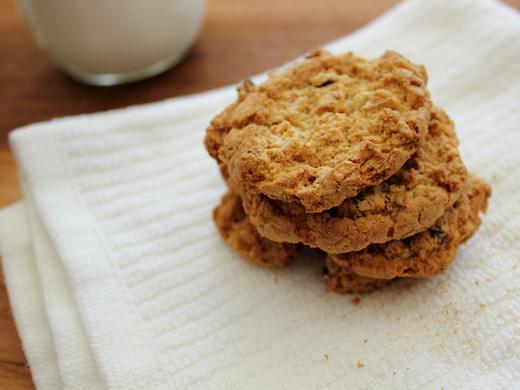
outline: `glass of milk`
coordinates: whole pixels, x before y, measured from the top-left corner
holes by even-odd
[[[202,21],[205,4],[205,0],[17,0],[20,7],[38,43],[49,55],[53,62],[76,79],[87,84],[107,86],[139,80],[161,73],[181,60],[195,41]]]

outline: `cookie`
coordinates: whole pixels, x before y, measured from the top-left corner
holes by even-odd
[[[252,263],[267,267],[278,268],[282,268],[288,265],[294,254],[295,246],[291,244],[280,243],[270,241],[261,237],[253,226],[249,222],[247,216],[242,208],[240,197],[230,192],[229,192],[222,197],[220,204],[214,210],[213,217],[218,230],[225,242],[241,256]]]
[[[367,278],[386,279],[401,277],[423,278],[432,276],[443,272],[454,260],[459,246],[470,238],[477,230],[481,222],[479,213],[486,211],[488,199],[491,193],[489,185],[481,179],[472,176],[468,192],[462,195],[448,211],[429,229],[402,240],[396,240],[383,244],[371,245],[362,251],[328,256],[329,264],[334,263],[336,267],[344,268],[342,272],[351,273]],[[338,276],[338,271],[332,273]]]
[[[417,151],[396,174],[381,184],[366,189],[356,197],[345,200],[340,206],[320,213],[306,213],[304,207],[296,203],[287,203],[271,200],[267,196],[246,192],[241,193],[244,207],[252,223],[261,235],[271,240],[295,243],[301,242],[312,247],[316,247],[330,253],[342,253],[360,250],[373,243],[382,243],[412,235],[429,227],[458,199],[466,187],[467,179],[467,172],[458,152],[458,143],[453,123],[444,111],[436,107],[432,109],[428,135]]]
[[[330,258],[330,256],[327,256],[323,277],[329,290],[344,294],[361,293],[368,293],[382,287],[390,282],[390,279],[379,279],[366,277],[355,274],[347,267],[343,267],[339,265]]]
[[[208,151],[218,162],[224,172],[238,189],[252,193],[262,194],[272,199],[299,204],[306,213],[316,213],[338,206],[347,198],[353,197],[367,187],[379,184],[397,172],[416,151],[422,139],[426,136],[430,115],[431,102],[427,88],[427,75],[424,67],[413,64],[398,53],[388,51],[381,57],[371,60],[361,58],[350,53],[334,56],[322,51],[318,51],[303,61],[285,70],[271,73],[267,81],[258,86],[246,81],[238,91],[238,100],[227,108],[212,121],[206,133],[205,144]]]

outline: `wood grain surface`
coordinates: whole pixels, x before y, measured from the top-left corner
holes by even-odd
[[[45,54],[37,48],[13,0],[0,0],[0,208],[21,198],[16,176],[15,164],[7,143],[8,132],[19,126],[60,116],[92,112],[159,100],[174,96],[193,93],[239,81],[248,76],[279,65],[326,42],[355,30],[396,4],[398,0],[269,0],[255,1],[233,0],[209,0],[204,23],[197,43],[185,60],[175,68],[153,79],[129,85],[106,88],[91,87],[75,83],[52,65]],[[0,389],[20,390],[34,388],[10,310],[2,274],[0,270]],[[509,0],[509,3],[520,9],[520,0]]]

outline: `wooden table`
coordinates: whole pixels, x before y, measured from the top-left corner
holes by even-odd
[[[248,76],[276,66],[326,42],[357,29],[399,1],[395,0],[356,1],[352,0],[268,0],[256,1],[230,0],[209,0],[205,21],[198,41],[190,55],[173,70],[150,80],[130,85],[108,88],[97,88],[77,84],[50,64],[46,56],[36,46],[12,0],[0,0],[0,208],[22,197],[17,182],[14,161],[8,147],[7,138],[9,131],[19,126],[60,116],[92,112],[159,100],[178,95],[193,93],[235,82]],[[34,388],[12,317],[2,275],[0,270],[0,389],[29,389]],[[509,0],[515,7],[520,8],[520,0]]]

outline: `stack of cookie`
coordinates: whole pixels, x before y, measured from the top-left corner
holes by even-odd
[[[427,87],[427,75],[424,67],[415,65],[396,52],[387,52],[380,58],[369,60],[348,53],[337,57],[318,50],[299,63],[285,70],[271,73],[267,81],[257,87],[247,80],[238,90],[238,99],[214,119],[207,131],[205,144],[210,155],[216,159],[229,190],[214,213],[215,222],[224,240],[246,259],[265,266],[284,267],[291,261],[298,243],[326,252],[325,279],[330,289],[341,292],[368,292],[400,277],[424,278],[443,272],[454,259],[458,248],[474,234],[480,223],[479,213],[486,209],[490,188],[484,181],[468,173],[460,157],[454,124],[442,109],[432,104]]]

